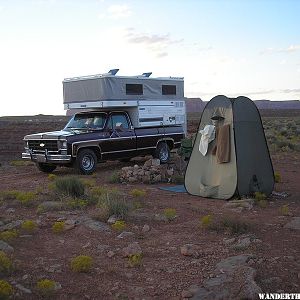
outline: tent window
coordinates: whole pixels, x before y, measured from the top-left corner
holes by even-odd
[[[126,94],[129,95],[143,95],[143,85],[141,84],[126,84]]]
[[[162,95],[176,95],[176,85],[162,85]]]

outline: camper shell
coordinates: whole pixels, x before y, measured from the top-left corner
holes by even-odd
[[[144,73],[138,76],[116,76],[118,69],[114,69],[104,74],[67,78],[63,82],[64,107],[68,115],[84,110],[124,110],[129,114],[134,127],[142,127],[165,126],[176,125],[183,126],[186,133],[186,116],[184,94],[184,81],[182,77],[164,77],[150,78],[151,73]]]
[[[29,159],[35,162],[41,171],[52,172],[57,165],[68,166],[75,166],[82,174],[91,174],[95,170],[97,162],[115,159],[127,160],[135,156],[151,154],[160,159],[161,163],[166,163],[170,157],[170,151],[180,147],[181,141],[186,135],[186,113],[183,89],[184,85],[183,78],[172,77],[156,78],[148,78],[152,73],[144,73],[139,76],[116,76],[118,69],[114,69],[105,74],[101,74],[68,78],[63,80],[64,107],[68,115],[74,115],[62,131],[33,134],[24,137],[25,145],[25,152],[21,154],[23,159]]]

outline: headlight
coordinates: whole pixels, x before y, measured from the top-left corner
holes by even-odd
[[[60,144],[61,145],[61,149],[67,149],[67,141],[61,141]]]
[[[29,148],[29,145],[28,141],[24,141],[24,146],[25,148]]]

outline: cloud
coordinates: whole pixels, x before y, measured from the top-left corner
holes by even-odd
[[[300,93],[300,88],[296,88],[298,89],[286,89],[280,90],[284,93]]]
[[[117,19],[127,18],[128,17],[132,15],[132,11],[130,10],[129,6],[125,4],[119,5],[115,4],[108,7],[105,13],[99,14],[99,18],[102,19],[107,18],[116,20]]]
[[[134,44],[139,44],[144,46],[148,49],[154,53],[157,58],[161,58],[166,56],[168,55],[167,48],[172,45],[177,44],[181,44],[183,41],[183,39],[178,40],[172,39],[169,33],[160,35],[158,34],[153,34],[137,33],[134,28],[127,28],[127,33],[125,37],[129,43]]]
[[[290,45],[289,47],[285,48],[268,48],[261,51],[260,54],[265,54],[282,53],[290,53],[295,52],[300,50],[300,45]]]

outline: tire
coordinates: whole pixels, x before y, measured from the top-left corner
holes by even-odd
[[[87,149],[82,149],[84,150],[80,150],[77,156],[76,163],[76,167],[80,174],[89,175],[93,173],[96,169],[97,165],[97,157],[93,150]]]
[[[44,163],[38,163],[36,164],[38,169],[43,172],[46,173],[51,173],[55,170],[57,166],[55,165]]]
[[[163,164],[167,163],[170,159],[170,149],[167,143],[163,142],[160,142],[157,146],[154,157],[159,159],[161,163],[162,164]]]

